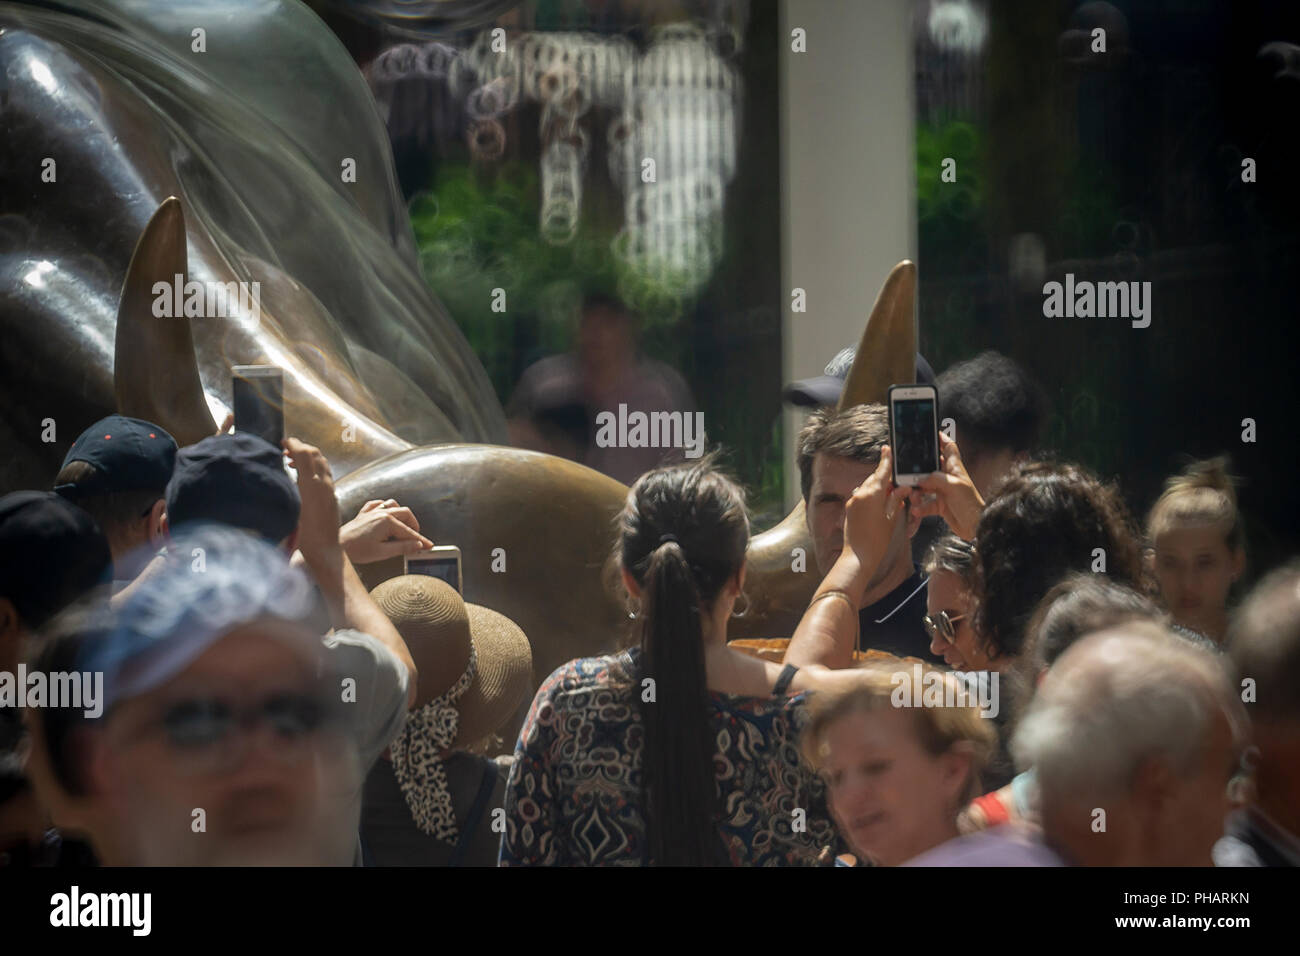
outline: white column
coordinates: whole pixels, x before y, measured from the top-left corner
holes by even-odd
[[[858,341],[881,283],[898,260],[916,257],[912,0],[781,0],[780,44],[783,324],[783,383],[819,374],[835,352]],[[799,500],[799,477],[795,455],[795,437],[805,415],[799,410],[785,411],[787,508]],[[807,312],[790,312],[792,288],[806,291]],[[806,53],[791,53],[791,30],[806,30]]]

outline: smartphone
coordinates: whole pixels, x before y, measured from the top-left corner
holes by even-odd
[[[463,593],[460,549],[455,546],[437,546],[429,550],[415,555],[405,555],[404,569],[406,574],[423,574],[441,579],[455,588],[458,593]]]
[[[940,469],[937,417],[937,393],[932,385],[893,385],[889,390],[890,439],[893,455],[895,484],[901,486],[915,486],[928,475]]]
[[[233,411],[236,431],[255,433],[279,448],[283,443],[284,433],[283,370],[275,366],[235,366],[232,371]]]

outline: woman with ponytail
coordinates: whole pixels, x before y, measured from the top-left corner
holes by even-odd
[[[727,647],[727,625],[742,594],[749,529],[742,489],[705,461],[646,472],[632,487],[620,518],[616,552],[639,645],[621,654],[573,661],[557,670],[540,687],[519,738],[507,793],[506,829],[501,852],[502,865],[805,865],[830,862],[841,846],[826,808],[823,784],[800,762],[800,733],[807,719],[804,690],[843,686],[854,679],[850,673],[777,665]]]
[[[1233,478],[1228,475],[1228,458],[1222,457],[1192,463],[1180,474],[1170,478],[1147,518],[1147,536],[1153,552],[1153,572],[1163,597],[1176,625],[1196,631],[1221,645],[1227,628],[1230,591],[1244,573],[1246,561],[1244,527],[1238,508]]]

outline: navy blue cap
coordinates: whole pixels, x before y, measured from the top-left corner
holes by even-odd
[[[76,439],[64,459],[60,470],[77,461],[83,461],[98,469],[95,474],[83,481],[57,485],[54,490],[70,500],[85,496],[127,491],[158,491],[160,495],[170,479],[177,451],[177,444],[171,435],[158,425],[142,420],[119,415],[111,415],[93,424]]]
[[[112,557],[107,540],[93,518],[81,508],[50,491],[19,491],[0,497],[0,597],[10,599],[27,629],[40,627],[53,615],[98,585],[111,579]]]
[[[837,404],[856,355],[856,346],[850,346],[838,352],[825,367],[823,375],[795,382],[786,387],[783,393],[785,400],[795,405],[817,407]],[[928,361],[918,352],[916,358],[916,384],[936,386],[936,378]]]
[[[255,531],[271,542],[280,542],[297,528],[301,505],[298,490],[284,469],[282,450],[249,431],[208,437],[179,451],[165,497],[168,526],[172,531],[192,522],[223,524]]]

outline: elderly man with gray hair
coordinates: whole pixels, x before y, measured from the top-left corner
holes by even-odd
[[[1219,658],[1175,636],[1159,625],[1138,622],[1089,635],[1068,649],[1045,676],[1011,744],[1019,766],[1035,768],[1042,832],[1036,833],[1009,824],[950,842],[914,860],[912,866],[1067,865],[1104,866],[1209,866],[1212,847],[1222,834],[1229,807],[1227,791],[1248,737],[1248,720]]]
[[[1300,561],[1294,561],[1268,575],[1242,605],[1230,625],[1227,644],[1254,727],[1255,760],[1246,806],[1230,818],[1226,836],[1215,846],[1214,859],[1219,866],[1300,866],[1300,640]]]

